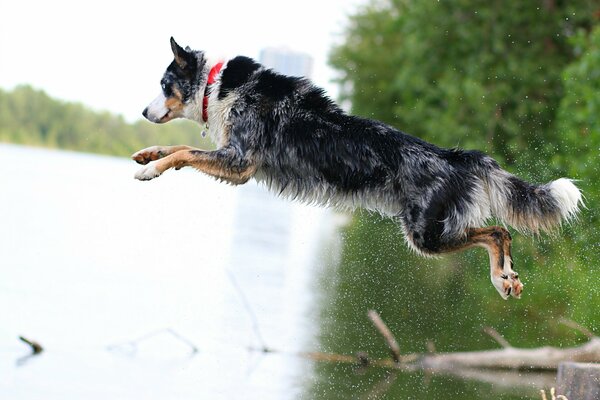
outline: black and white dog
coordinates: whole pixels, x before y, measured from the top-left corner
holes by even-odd
[[[151,180],[169,169],[190,166],[216,178],[234,184],[242,184],[253,178],[285,197],[331,206],[360,207],[377,211],[398,221],[411,248],[424,255],[437,255],[477,246],[486,248],[490,257],[492,283],[503,298],[520,297],[523,286],[513,267],[510,234],[504,227],[482,227],[492,216],[524,232],[552,231],[577,214],[582,194],[570,179],[562,178],[541,186],[530,184],[501,169],[495,161],[481,152],[439,148],[382,123],[346,114],[319,89],[306,79],[281,75],[246,57],[238,56],[224,63],[209,64],[203,52],[182,48],[171,38],[174,60],[168,67],[161,81],[162,93],[144,110],[143,115],[152,122],[163,123],[175,118],[187,118],[208,125],[210,136],[218,148],[212,152],[184,146],[155,146],[138,151],[131,158],[145,166],[134,175],[137,180]]]

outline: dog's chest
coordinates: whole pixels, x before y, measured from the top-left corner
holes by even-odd
[[[209,100],[207,109],[208,113],[209,134],[212,140],[217,146],[217,148],[221,148],[225,146],[229,143],[229,135],[231,127],[230,117],[231,111],[235,104],[238,96],[234,91],[228,93],[223,99],[218,99],[220,84],[217,84],[215,88],[211,92],[209,96]]]

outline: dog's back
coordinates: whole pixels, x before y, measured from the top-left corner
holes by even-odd
[[[408,230],[428,236],[426,230],[435,229],[435,235],[450,237],[463,235],[467,229],[480,226],[493,216],[519,229],[533,231],[550,230],[576,211],[580,193],[570,181],[564,180],[541,186],[531,185],[503,171],[493,159],[480,152],[442,149],[376,121],[347,115],[318,88],[305,79],[284,76],[263,67],[249,58],[237,57],[229,62],[222,76],[216,100],[235,105],[234,110],[244,110],[242,114],[232,113],[230,124],[235,129],[231,133],[243,146],[251,147],[258,166],[255,177],[282,195],[306,201],[329,205],[369,208],[390,216],[399,217]],[[416,246],[422,251],[435,253],[437,244],[420,242]]]

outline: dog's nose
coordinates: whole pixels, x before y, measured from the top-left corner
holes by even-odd
[[[143,110],[142,115],[147,119],[148,117],[148,107],[147,107]]]

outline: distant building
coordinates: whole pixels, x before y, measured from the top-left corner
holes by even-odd
[[[276,48],[272,47],[261,50],[260,55],[260,62],[264,65],[286,75],[297,76],[301,76],[311,78],[312,74],[313,60],[311,56],[305,53],[293,51],[286,48]]]

